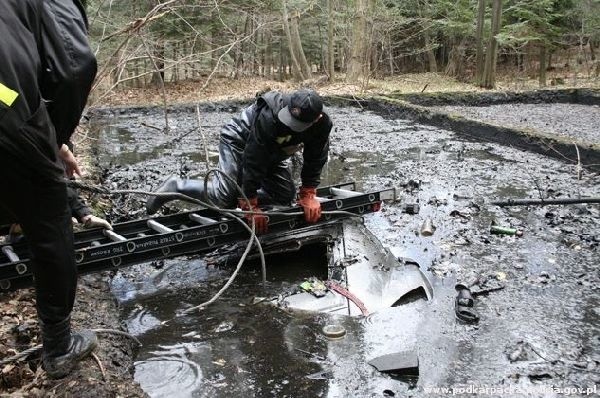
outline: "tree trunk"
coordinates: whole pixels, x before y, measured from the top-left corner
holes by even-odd
[[[458,77],[458,66],[462,61],[459,50],[458,45],[456,42],[457,38],[451,41],[451,47],[448,56],[448,62],[445,69],[445,74],[452,77]]]
[[[301,38],[299,31],[299,12],[295,10],[291,12],[290,19],[290,28],[292,40],[293,47],[302,71],[302,74],[305,79],[311,79],[312,75],[311,68],[307,61],[302,45]]]
[[[325,70],[327,70],[326,62],[327,56],[327,55],[323,46],[323,41],[324,43],[322,32],[321,24],[317,24],[319,34],[320,56],[320,61],[318,62],[312,62],[317,64],[317,72],[320,73]]]
[[[266,78],[271,79],[273,78],[273,47],[272,42],[273,38],[271,32],[267,30],[264,36],[266,43],[265,53],[265,57],[264,74]]]
[[[283,39],[280,39],[279,44],[279,60],[278,77],[280,82],[284,81],[285,76],[284,67],[285,69],[284,48],[283,43]]]
[[[367,20],[368,4],[369,0],[355,0],[355,14],[350,59],[347,68],[347,74],[346,78],[348,82],[358,82],[359,79],[365,76],[367,57],[367,52],[368,46],[367,39],[368,35]]]
[[[217,56],[218,40],[217,40],[220,34],[218,25],[211,16],[211,22],[210,31],[211,35],[210,46],[210,70],[212,71],[216,65],[217,61]]]
[[[475,78],[476,84],[481,85],[483,81],[484,65],[484,56],[483,37],[484,29],[485,7],[485,0],[478,0],[478,7],[476,35],[476,74]]]
[[[290,26],[286,0],[282,0],[283,23],[288,43],[290,57],[292,62],[292,68],[294,76],[297,81],[301,81],[305,80],[305,76],[303,76],[302,70],[298,59],[295,53],[293,39]]]
[[[448,64],[446,70],[446,74],[455,78],[460,81],[465,81],[465,64],[463,61],[465,58],[465,39],[464,37],[460,39],[455,39],[455,43],[452,47],[449,54],[448,59]],[[461,40],[457,42],[456,40]]]
[[[334,53],[335,55],[334,46],[334,23],[333,4],[333,0],[327,0],[328,16],[328,33],[327,56],[327,73],[329,77],[329,81],[334,81]]]
[[[425,42],[425,46],[429,65],[429,72],[437,73],[437,63],[436,59],[435,54],[432,47],[433,47],[429,33],[425,30],[423,33]]]
[[[257,50],[260,45],[260,39],[258,36],[256,31],[250,38],[250,43],[256,43],[254,44],[250,44],[251,54],[251,61],[249,65],[249,70],[250,74],[255,76],[259,74],[259,63]],[[250,32],[255,32],[254,25],[254,19],[250,19]]]
[[[344,51],[344,47],[341,41],[337,41],[336,47],[337,45],[338,63],[338,70],[345,70],[346,68],[346,56]]]
[[[240,43],[237,43],[235,52],[234,61],[234,65],[233,78],[236,79],[239,77],[240,72],[243,68],[244,62],[244,42]],[[250,16],[246,15],[244,26],[243,36],[244,38],[247,34],[249,23]]]
[[[518,71],[520,72],[524,72],[525,70],[525,58],[523,54],[522,53],[518,53],[517,55],[517,59]]]
[[[495,87],[495,80],[497,57],[497,49],[498,43],[496,37],[500,30],[502,14],[502,0],[493,0],[492,17],[492,29],[489,43],[486,55],[483,84],[481,86],[485,88],[491,89]]]
[[[390,76],[394,76],[394,63],[393,50],[391,36],[388,32],[387,39],[388,43],[388,54],[389,68],[389,72]]]
[[[165,75],[164,69],[165,49],[165,45],[164,40],[162,37],[158,39],[157,43],[152,52],[153,61],[156,66],[152,76],[151,84],[157,87],[161,87],[164,81]]]
[[[541,87],[545,87],[546,85],[546,72],[547,48],[546,43],[541,43],[539,51],[539,86]]]

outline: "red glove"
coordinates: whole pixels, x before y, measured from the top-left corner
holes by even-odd
[[[244,216],[251,227],[253,219],[255,223],[255,229],[258,234],[263,234],[267,232],[268,222],[268,218],[263,214],[244,214]],[[252,211],[256,213],[262,213],[261,209],[258,206],[257,197],[255,197],[247,200],[242,199],[238,199],[238,203],[240,208],[244,211]]]
[[[304,211],[305,220],[309,223],[316,223],[320,219],[321,215],[321,206],[320,202],[316,198],[316,188],[301,187],[299,191],[298,198],[298,204],[302,206]]]

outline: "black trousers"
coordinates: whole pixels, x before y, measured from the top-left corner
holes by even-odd
[[[293,199],[296,192],[294,182],[291,175],[288,162],[282,161],[270,166],[265,177],[261,183],[261,188],[258,193],[259,204],[264,205],[276,204],[279,205],[289,205]],[[223,172],[236,181],[240,187],[242,184],[243,170],[242,166],[243,162],[243,150],[221,139],[219,146],[219,160],[218,169]],[[237,199],[241,197],[241,194],[230,180],[217,173],[213,175],[208,186],[208,197],[216,204],[224,208],[231,208],[237,206]]]
[[[76,266],[74,261],[73,234],[70,212],[68,206],[66,185],[58,168],[45,167],[40,170],[32,167],[29,161],[15,157],[0,147],[0,181],[3,186],[0,195],[0,225],[12,222],[20,222],[32,255],[32,263],[36,292],[36,304],[39,317],[44,324],[51,326],[64,321],[69,317],[73,307],[77,281]]]

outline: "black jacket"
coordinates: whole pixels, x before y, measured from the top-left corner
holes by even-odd
[[[0,147],[28,161],[32,167],[59,167],[55,158],[57,146],[66,143],[76,127],[86,102],[96,71],[96,62],[87,40],[87,30],[85,14],[78,0],[1,0],[0,8],[0,92],[10,93],[4,96],[0,93]],[[12,103],[5,102],[12,97],[17,96]]]
[[[290,157],[301,144],[303,145],[303,167],[301,173],[302,185],[306,187],[315,187],[319,185],[321,171],[327,160],[329,145],[329,135],[332,128],[332,123],[328,115],[324,113],[321,119],[308,129],[302,132],[294,132],[278,120],[277,114],[283,107],[283,94],[276,92],[270,92],[261,96],[250,106],[243,110],[239,118],[234,118],[222,129],[221,140],[244,153],[242,166],[243,170],[242,187],[245,194],[250,198],[255,197],[262,181],[269,171],[271,167]]]

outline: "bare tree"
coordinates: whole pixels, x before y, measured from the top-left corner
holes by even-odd
[[[294,37],[292,36],[286,0],[282,0],[282,4],[283,22],[284,27],[287,38],[290,56],[292,61],[292,68],[294,76],[296,80],[301,81],[306,80],[307,77],[303,75],[302,71],[294,43]]]
[[[485,0],[478,0],[478,8],[476,30],[476,84],[481,85],[483,81],[484,65],[484,53],[483,40],[485,12]]]
[[[335,0],[327,0],[327,8],[328,12],[327,16],[328,26],[328,32],[327,36],[328,40],[327,51],[327,73],[329,76],[329,80],[332,81],[334,80],[334,57],[335,53],[334,48],[334,25],[333,2]]]
[[[298,10],[293,10],[290,15],[290,28],[292,40],[292,45],[297,56],[299,61],[302,72],[303,77],[306,79],[312,79],[312,72],[306,57],[302,46],[301,37],[299,31],[299,14]]]
[[[366,37],[369,37],[368,20],[369,4],[371,0],[356,0],[355,5],[355,12],[354,25],[352,33],[351,49],[351,53],[347,69],[347,74],[346,78],[348,82],[358,82],[360,78],[365,77],[368,69],[368,55],[369,43]]]
[[[496,36],[497,36],[500,30],[502,15],[502,0],[493,0],[492,17],[492,29],[488,46],[484,70],[484,75],[482,87],[491,89],[495,87],[495,81],[497,58],[497,50],[498,44]]]

